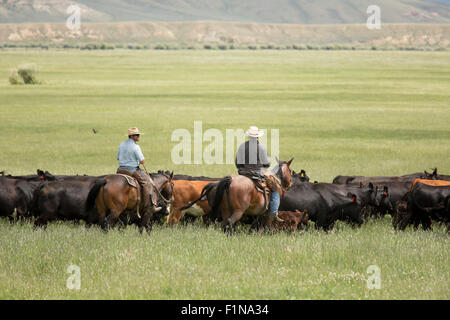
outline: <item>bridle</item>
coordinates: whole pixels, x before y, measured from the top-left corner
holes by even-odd
[[[174,197],[172,196],[172,198],[168,200],[162,195],[159,188],[154,184],[153,180],[147,170],[144,164],[142,164],[146,173],[150,178],[149,180],[152,185],[156,190],[158,194],[163,200],[166,204],[172,204],[174,201]],[[167,178],[169,180],[166,180],[161,186],[161,190],[169,181],[170,183],[170,178],[165,174],[163,172],[163,176]],[[171,185],[172,187],[172,193],[173,195],[173,185]]]
[[[283,171],[282,168],[283,164],[285,164],[285,162],[283,162],[278,165],[278,169],[276,173],[275,174],[280,181],[281,187],[283,191],[283,192],[287,192],[287,191],[290,187],[290,185],[286,187],[284,185]],[[292,186],[292,183],[291,184]]]

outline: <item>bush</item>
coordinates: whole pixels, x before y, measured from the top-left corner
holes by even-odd
[[[11,85],[16,85],[24,83],[20,80],[19,75],[16,68],[15,70],[15,68],[11,70],[9,78],[9,81]]]
[[[34,64],[22,64],[24,65],[20,65],[17,69],[17,74],[19,75],[22,80],[24,84],[40,84],[40,80],[39,82],[36,77],[36,73],[38,72],[38,67]],[[11,75],[10,77],[10,84],[11,82]],[[13,76],[13,71],[12,74]]]
[[[305,50],[307,49],[305,45],[299,44],[301,45],[293,45],[293,49],[296,50]]]
[[[318,48],[319,47],[315,46],[309,44],[306,46],[308,50],[317,50]]]

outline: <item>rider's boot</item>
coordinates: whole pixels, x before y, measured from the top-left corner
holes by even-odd
[[[283,222],[285,221],[278,216],[278,211],[274,217],[275,221],[279,222]]]

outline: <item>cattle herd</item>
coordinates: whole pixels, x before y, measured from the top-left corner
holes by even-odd
[[[254,217],[246,216],[239,222],[251,224],[252,228],[285,229],[295,231],[309,225],[308,221],[313,221],[316,228],[329,231],[337,220],[348,222],[353,226],[359,226],[371,218],[377,219],[387,214],[391,214],[393,227],[402,231],[410,224],[416,229],[421,225],[424,230],[431,229],[432,223],[445,224],[449,233],[450,227],[450,175],[442,175],[435,169],[430,174],[428,171],[400,176],[373,177],[355,176],[337,176],[332,183],[311,182],[304,169],[298,173],[292,172],[292,187],[282,196],[279,215],[285,222],[273,222],[265,216]],[[85,221],[86,227],[100,222],[96,219],[95,207],[88,209],[86,201],[96,182],[105,176],[69,175],[54,175],[46,171],[37,170],[37,174],[21,176],[5,175],[2,171],[0,177],[0,217],[8,218],[11,222],[33,220],[35,228],[46,226],[48,222],[57,220],[74,221]],[[194,217],[202,216],[204,222],[208,224],[221,217],[211,211],[213,199],[207,196],[207,190],[213,189],[220,179],[205,177],[195,177],[184,175],[173,175],[173,200],[169,203],[160,202],[163,209],[152,217],[152,221],[172,225],[182,222],[189,222]],[[120,216],[119,225],[124,226],[134,222],[137,218],[125,212]],[[167,174],[159,171],[150,175]]]

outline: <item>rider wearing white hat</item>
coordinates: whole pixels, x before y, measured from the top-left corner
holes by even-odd
[[[145,159],[140,147],[137,143],[139,141],[141,133],[137,127],[128,128],[128,139],[120,144],[117,155],[117,159],[119,163],[119,167],[116,173],[129,175],[135,178],[141,186],[142,191],[142,200],[144,204],[144,208],[150,206],[150,199],[156,208],[156,194],[153,189],[149,185],[150,176],[146,174],[138,166],[145,163]]]
[[[255,172],[262,176],[272,175],[272,173],[266,169],[270,167],[270,162],[267,150],[263,144],[259,142],[258,138],[264,135],[264,131],[255,126],[251,126],[246,132],[246,134],[250,139],[239,146],[235,160],[235,164],[238,169],[239,174],[248,175],[249,172]],[[280,193],[277,188],[273,188],[271,194],[269,206],[269,213],[278,221],[282,222],[283,220],[278,217],[278,211],[280,199]]]

